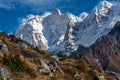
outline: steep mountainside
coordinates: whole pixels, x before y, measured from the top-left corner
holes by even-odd
[[[62,14],[60,11],[61,10],[56,10],[50,15],[42,17],[38,16],[35,17],[29,20],[28,21],[28,22],[20,27],[16,33],[16,36],[19,37],[24,40],[35,46],[39,47],[39,49],[45,50],[48,52],[56,54],[63,54],[64,56],[68,56],[73,52],[77,50],[79,45],[86,46],[84,47],[88,47],[95,43],[96,40],[102,36],[108,34],[111,29],[112,31],[112,29],[116,23],[116,22],[120,20],[120,1],[117,1],[117,2],[113,4],[104,0],[103,0],[95,7],[89,15],[86,13],[85,12],[80,15],[80,17],[77,17],[69,13]]]
[[[43,29],[42,23],[43,17],[37,16],[35,16],[35,17],[27,21],[27,23],[22,25],[21,26],[16,33],[16,36],[26,41],[35,46],[40,47],[38,48],[42,49],[46,50],[48,47],[47,41],[44,36],[42,31]]]
[[[93,10],[88,16],[80,25],[75,25],[78,26],[74,28],[76,29],[75,32],[77,34],[76,38],[77,36],[77,42],[78,40],[77,44],[81,44],[85,46],[88,46],[92,44],[96,41],[96,39],[103,35],[107,34],[112,27],[111,25],[108,29],[108,26],[103,26],[108,24],[112,23],[108,21],[111,19],[108,17],[112,17],[109,15],[109,13],[113,4],[110,3],[106,1],[101,1]]]
[[[70,21],[74,23],[77,22],[82,21],[82,19],[75,16],[69,13],[61,14],[62,13],[58,10],[55,10],[51,15],[43,17],[37,16],[36,16],[33,18],[29,20],[28,21],[27,23],[22,25],[18,30],[16,33],[16,36],[19,37],[24,40],[30,43],[35,46],[39,47],[41,49],[46,50],[51,47],[55,47],[53,46],[58,45],[62,42],[63,42],[65,34],[66,34],[66,30],[68,29],[68,24]]]
[[[113,19],[110,17],[112,17],[109,12],[111,11],[113,4],[110,3],[106,1],[101,1],[93,10],[82,22],[78,22],[74,24],[75,23],[70,23],[69,25],[70,29],[66,30],[70,32],[68,34],[67,32],[67,37],[65,38],[63,43],[59,46],[57,46],[61,48],[56,49],[56,51],[59,50],[57,53],[63,53],[63,55],[68,56],[69,56],[71,52],[73,52],[77,50],[79,45],[83,45],[83,46],[87,47],[91,45],[100,37],[107,34],[113,27],[114,26],[110,25],[110,27],[108,27],[108,24],[113,24],[111,23],[113,22],[109,22]],[[114,12],[111,12],[111,14],[113,13],[114,15]]]
[[[15,36],[1,32],[0,33],[0,80],[8,80],[79,80],[83,79],[88,80],[105,79],[110,80],[118,80],[118,79],[115,75],[107,73],[103,71],[99,68],[95,68],[91,66],[84,61],[79,59],[80,60],[70,59],[66,59],[62,57],[58,57],[55,55],[51,55],[45,52],[40,50],[36,47],[34,47],[26,42],[21,40],[21,39],[15,37]]]
[[[86,61],[92,65],[96,66],[96,65],[100,66],[101,65],[104,70],[109,71],[119,72],[120,74],[120,67],[119,69],[120,65],[120,57],[119,59],[120,55],[120,21],[118,22],[117,22],[113,29],[107,34],[109,35],[106,35],[98,39],[95,43],[96,44],[94,44],[87,49],[84,49],[84,51],[82,51],[79,53],[75,55],[73,55],[75,59],[76,58],[81,58],[81,57],[86,60]]]

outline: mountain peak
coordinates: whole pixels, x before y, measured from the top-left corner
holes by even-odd
[[[100,13],[103,11],[104,14],[104,10],[107,10],[111,8],[113,4],[105,0],[102,1],[100,1],[100,2],[95,8],[95,10],[99,12]]]
[[[86,12],[82,12],[79,16],[80,18],[84,20],[89,14]]]
[[[62,15],[61,14],[61,13],[60,9],[55,9],[53,13],[54,14]]]
[[[104,6],[111,7],[112,3],[109,2],[105,0],[102,1],[101,0],[98,6]]]

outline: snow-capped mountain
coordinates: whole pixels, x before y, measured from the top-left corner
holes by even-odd
[[[78,36],[79,41],[78,44],[81,44],[85,46],[88,46],[92,44],[96,41],[96,39],[103,35],[107,34],[107,33],[109,30],[110,29],[104,26],[104,24],[105,26],[107,22],[108,24],[109,17],[109,13],[111,9],[112,5],[112,4],[106,1],[103,1],[99,3],[98,6],[96,6],[86,19],[79,25],[76,25],[79,27],[76,27],[77,29],[76,33]]]
[[[55,10],[51,15],[43,17],[37,16],[27,21],[26,24],[22,25],[22,27],[20,27],[16,33],[16,36],[21,38],[26,41],[34,45],[34,46],[38,46],[41,49],[49,51],[47,52],[58,53],[65,53],[62,55],[66,55],[69,56],[69,52],[70,53],[76,50],[78,50],[77,49],[79,45],[88,46],[92,45],[98,38],[109,33],[109,31],[113,28],[116,23],[116,22],[120,20],[120,1],[118,1],[114,4],[111,3],[106,1],[107,0],[103,0],[95,7],[89,15],[86,13],[85,12],[80,15],[79,17],[75,16],[70,13],[61,14],[60,10]]]
[[[66,34],[66,29],[67,31],[68,24],[70,21],[75,22],[80,22],[81,20],[81,19],[75,16],[70,13],[61,14],[60,10],[56,10],[50,15],[42,17],[40,16],[36,16],[33,18],[29,20],[18,29],[16,33],[16,36],[19,37],[24,40],[32,44],[33,45],[38,47],[43,50],[47,50],[49,48],[53,46],[58,45],[62,42],[63,42],[65,34]]]
[[[75,23],[76,22],[80,21],[79,18],[69,13],[61,14],[60,10],[55,10],[52,14],[48,16],[43,19],[42,24],[44,28],[43,31],[44,35],[48,42],[48,45],[51,46],[56,45],[54,44],[60,45],[58,44],[64,40],[64,38],[68,25],[68,23],[71,21]]]
[[[73,37],[69,38],[70,39],[64,42],[64,43],[60,45],[60,49],[58,49],[59,51],[57,52],[62,52],[66,55],[68,56],[70,55],[69,53],[74,51],[77,50],[78,46],[78,45],[89,46],[93,44],[98,38],[108,33],[112,28],[113,27],[109,28],[105,27],[105,23],[108,23],[109,12],[111,9],[113,5],[113,4],[106,1],[101,1],[93,10],[82,22],[79,22],[75,24],[74,28],[71,29],[73,29],[72,34],[71,36]]]
[[[42,31],[43,29],[42,22],[43,18],[39,16],[35,16],[35,17],[27,21],[28,22],[22,25],[21,26],[16,33],[16,36],[19,37],[24,40],[35,46],[37,46],[41,49],[46,50],[48,47],[47,41],[44,36]]]

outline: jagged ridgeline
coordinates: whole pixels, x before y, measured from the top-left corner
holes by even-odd
[[[22,24],[16,32],[16,37],[18,37],[28,42],[33,45],[38,47],[40,49],[45,50],[48,52],[56,54],[61,54],[68,57],[73,52],[77,50],[79,45],[81,45],[85,47],[88,47],[95,43],[96,40],[102,36],[108,34],[111,29],[112,31],[112,29],[116,23],[116,22],[120,20],[120,14],[119,16],[120,8],[120,2],[118,1],[115,3],[111,3],[105,0],[103,0],[88,14],[84,12],[78,17],[70,13],[66,13],[62,14],[59,9],[56,10],[52,13],[47,16],[36,16],[26,22],[27,23]]]

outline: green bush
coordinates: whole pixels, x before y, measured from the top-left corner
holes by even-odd
[[[44,50],[39,50],[39,48],[38,47],[34,47],[33,50],[35,50],[35,51],[40,53],[44,55],[47,54]]]
[[[4,80],[2,74],[0,72],[0,80]]]
[[[34,51],[39,52],[40,51],[38,47],[34,47],[33,50],[36,50]]]
[[[18,54],[11,55],[11,54],[8,55],[4,54],[3,59],[3,63],[7,66],[13,70],[18,71],[28,71],[29,69],[29,68],[25,63],[25,61],[23,61],[20,59],[20,55]]]

